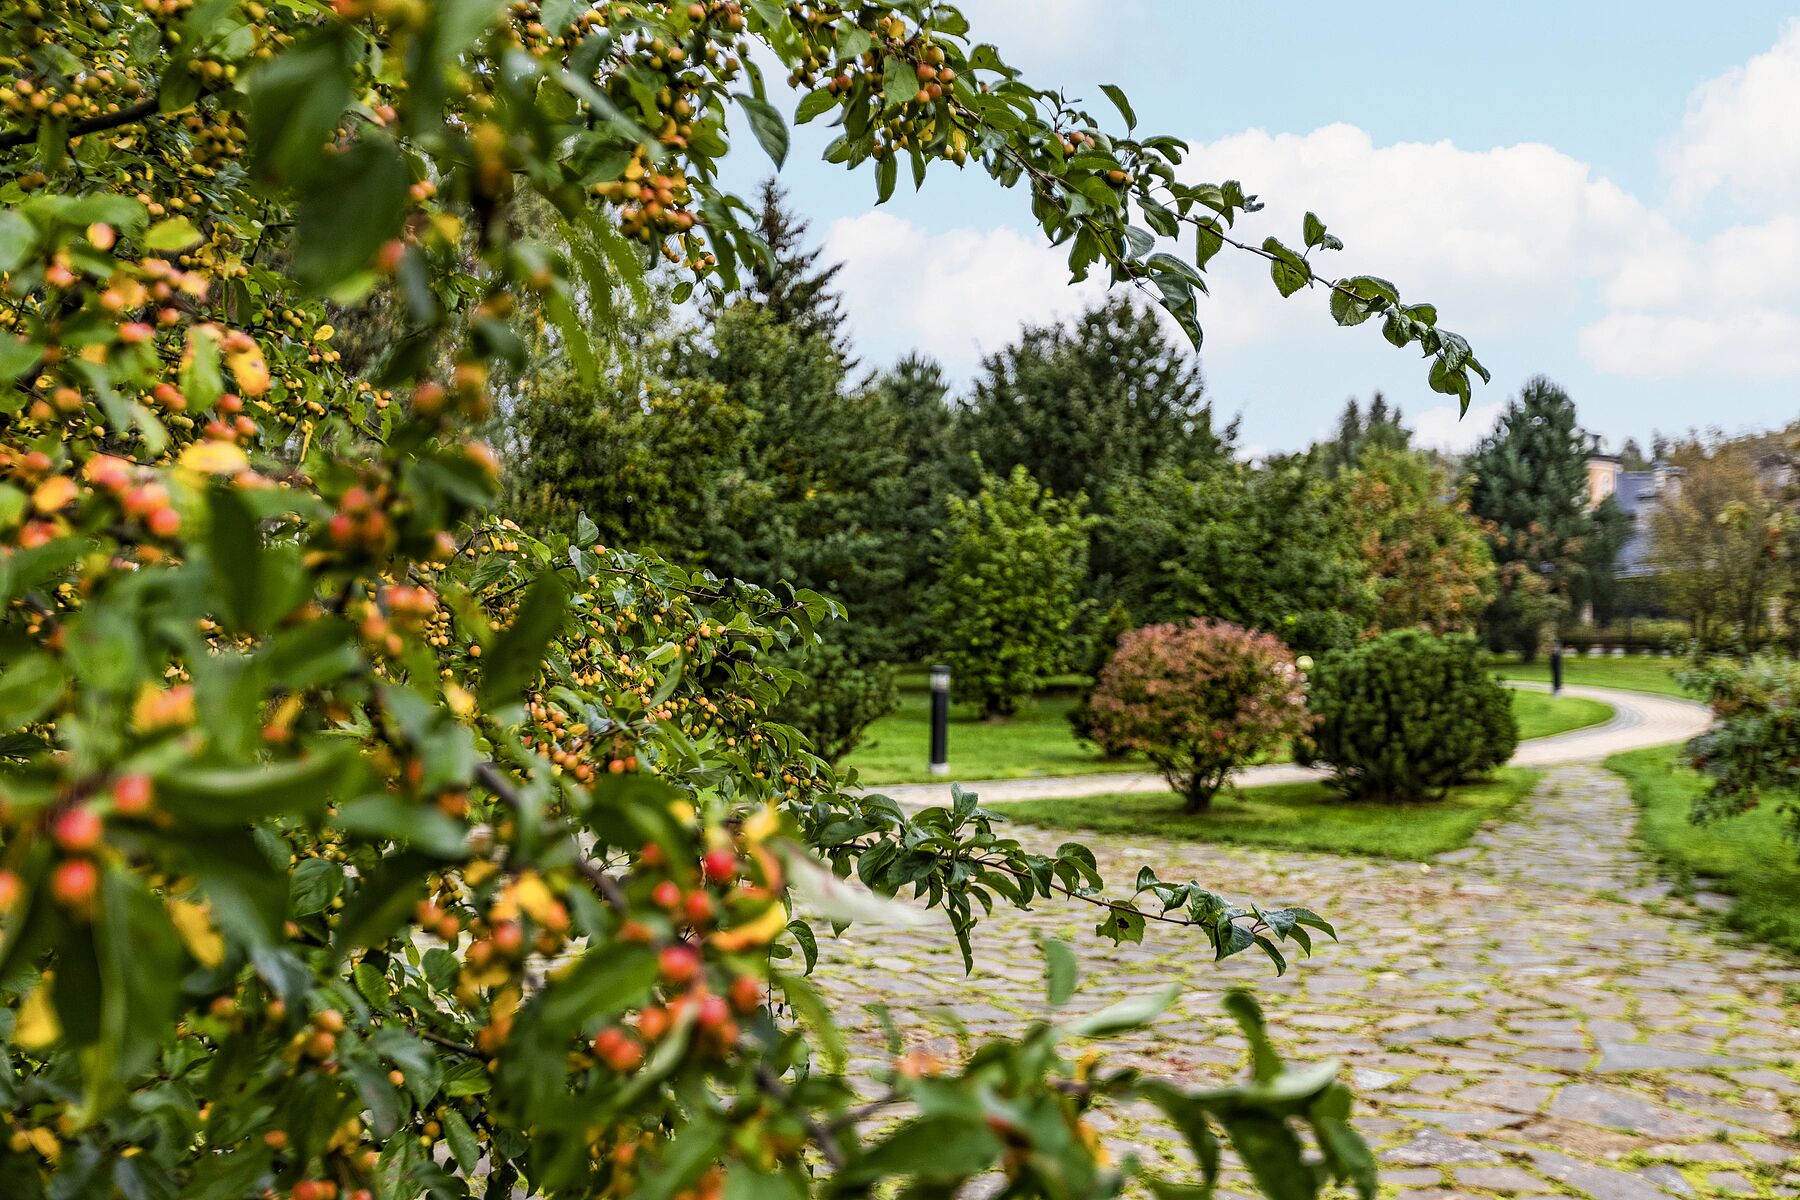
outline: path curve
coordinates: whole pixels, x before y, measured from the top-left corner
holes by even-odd
[[[976,1035],[1011,1034],[1044,1011],[1040,938],[1055,934],[1076,946],[1084,982],[1071,1007],[1081,1012],[1176,981],[1182,998],[1153,1032],[1127,1037],[1109,1058],[1199,1087],[1238,1075],[1244,1046],[1218,1005],[1225,987],[1244,984],[1260,992],[1281,1050],[1298,1063],[1337,1059],[1358,1093],[1356,1124],[1377,1150],[1387,1200],[1553,1200],[1706,1200],[1800,1194],[1800,1034],[1791,997],[1800,977],[1792,961],[1730,938],[1673,894],[1629,837],[1636,814],[1622,779],[1588,762],[1551,767],[1529,797],[1463,847],[1428,864],[1096,834],[1084,835],[1107,879],[1128,881],[1147,863],[1168,879],[1196,878],[1234,898],[1317,904],[1343,939],[1297,961],[1282,978],[1249,953],[1214,965],[1188,932],[1152,926],[1143,944],[1111,947],[1092,936],[1093,917],[1078,906],[1049,903],[1026,913],[1000,908],[975,931],[975,972],[968,976],[942,928],[855,928],[823,945],[817,983],[853,1023],[852,1074],[873,1093],[865,1073],[887,1061],[880,1021],[859,1006],[879,997],[913,1047],[956,1057],[954,1041],[932,1014],[942,1008]],[[1110,1137],[1178,1171],[1185,1156],[1152,1112],[1125,1106],[1090,1118]],[[1229,1164],[1220,1196],[1234,1200],[1253,1192],[1243,1170]],[[1061,832],[1020,829],[1028,844],[1061,839]],[[1619,732],[1647,737],[1645,717]]]
[[[1565,695],[1600,701],[1614,707],[1612,719],[1571,732],[1524,741],[1510,760],[1511,765],[1535,768],[1598,761],[1620,752],[1683,742],[1704,731],[1710,723],[1710,711],[1703,705],[1684,699],[1650,693],[1586,686],[1564,686]],[[1169,784],[1155,772],[1121,772],[1089,775],[961,782],[963,787],[978,794],[984,804],[1040,799],[1167,792]],[[950,804],[951,782],[868,787],[862,791],[888,796],[908,808]],[[1255,786],[1321,779],[1323,771],[1288,764],[1248,767],[1232,777],[1237,786]],[[1548,692],[1548,685],[1514,681],[1509,686]]]

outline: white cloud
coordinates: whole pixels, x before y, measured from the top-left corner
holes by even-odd
[[[994,352],[1014,339],[1023,325],[1057,321],[1076,315],[1106,290],[1098,275],[1071,287],[1064,255],[1037,238],[1008,228],[962,229],[933,234],[893,214],[878,211],[833,222],[824,240],[824,257],[843,264],[836,280],[856,327],[856,345],[880,361],[915,346],[928,349],[955,376],[971,373],[982,354]]]
[[[1506,405],[1504,399],[1472,405],[1466,413],[1461,413],[1455,404],[1436,405],[1414,414],[1415,443],[1422,447],[1460,454],[1468,452],[1493,429]]]
[[[1789,206],[1800,192],[1800,19],[1789,20],[1774,47],[1698,87],[1691,96],[1682,128],[1663,153],[1663,166],[1670,177],[1671,195],[1679,206],[1693,207],[1722,189],[1740,203],[1764,209]]]
[[[1298,248],[1301,217],[1310,207],[1346,244],[1346,251],[1314,257],[1322,273],[1347,274],[1368,271],[1396,281],[1406,299],[1436,303],[1447,324],[1477,341],[1542,319],[1547,310],[1568,309],[1581,298],[1575,285],[1603,279],[1620,256],[1656,235],[1660,223],[1640,202],[1583,162],[1545,145],[1524,144],[1483,151],[1464,150],[1447,141],[1376,146],[1366,131],[1341,123],[1300,135],[1253,130],[1193,146],[1187,169],[1189,179],[1238,179],[1270,206],[1239,223],[1240,235],[1254,243],[1271,234]],[[1223,301],[1210,306],[1209,346],[1308,336],[1321,319],[1321,302],[1297,305],[1276,296],[1259,259],[1228,253],[1220,257]]]

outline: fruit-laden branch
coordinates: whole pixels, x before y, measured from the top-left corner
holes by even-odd
[[[113,112],[75,122],[68,127],[67,136],[74,137],[104,131],[136,123],[159,112],[159,96],[152,95],[142,101]],[[0,150],[12,149],[32,143],[38,139],[38,132],[34,129],[0,134]]]

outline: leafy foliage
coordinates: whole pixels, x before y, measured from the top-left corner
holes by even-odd
[[[1404,452],[1411,448],[1412,433],[1403,423],[1403,414],[1398,406],[1390,408],[1385,396],[1379,390],[1373,394],[1366,413],[1354,398],[1347,401],[1332,437],[1315,445],[1314,452],[1321,468],[1329,477],[1362,466],[1364,454],[1372,452]]]
[[[1671,610],[1692,620],[1694,633],[1705,644],[1735,641],[1743,647],[1757,646],[1768,636],[1774,602],[1792,595],[1800,571],[1794,550],[1800,543],[1800,522],[1795,519],[1787,466],[1793,460],[1792,438],[1777,436],[1720,440],[1709,445],[1695,438],[1668,448],[1663,486],[1648,517],[1649,565],[1656,571],[1656,590]]]
[[[1772,800],[1779,806],[1790,838],[1800,843],[1800,664],[1780,655],[1762,654],[1745,661],[1698,658],[1677,675],[1685,689],[1705,699],[1716,718],[1710,728],[1687,744],[1687,758],[1707,783],[1706,790],[1694,799],[1692,817],[1699,824],[1742,814]]]
[[[1483,530],[1469,515],[1467,502],[1453,492],[1447,472],[1416,452],[1368,448],[1358,455],[1358,465],[1344,477],[1345,516],[1356,535],[1368,575],[1378,592],[1372,622],[1377,629],[1417,627],[1437,632],[1471,632],[1494,592],[1496,570]]]
[[[1329,1066],[1281,1071],[1247,1002],[1233,1000],[1254,1052],[1249,1086],[1203,1092],[1045,1053],[1049,1037],[998,1041],[902,1086],[935,1126],[859,1127],[831,1016],[805,978],[820,921],[854,920],[903,890],[946,913],[965,951],[986,905],[1059,896],[1098,907],[1108,937],[1140,937],[1146,920],[1198,927],[1219,955],[1310,942],[1311,913],[1231,904],[1199,885],[1141,876],[1131,897],[1111,899],[1080,846],[1041,856],[995,834],[970,797],[911,816],[879,797],[851,796],[768,715],[784,691],[771,657],[812,640],[840,607],[805,588],[773,591],[601,544],[592,519],[538,536],[491,511],[502,490],[498,458],[472,437],[541,344],[586,387],[616,364],[604,341],[667,263],[673,303],[735,291],[760,242],[716,182],[733,110],[778,161],[788,137],[754,62],[780,60],[808,88],[800,116],[841,121],[831,161],[873,165],[877,188],[946,160],[1031,189],[1038,219],[1076,268],[1150,284],[1190,328],[1200,271],[1127,223],[1136,207],[1166,236],[1194,227],[1202,263],[1251,204],[1238,185],[1175,183],[1176,139],[1115,137],[1017,77],[949,5],[867,4],[853,14],[739,2],[578,4],[37,0],[0,13],[0,376],[0,895],[6,1110],[0,1192],[28,1199],[102,1193],[215,1200],[630,1194],[658,1200],[955,1187],[1006,1170],[1019,1193],[1114,1195],[1128,1182],[1078,1123],[1090,1079],[1131,1088],[1172,1116],[1208,1177],[1223,1133],[1273,1195],[1312,1195],[1331,1177],[1373,1195],[1373,1169]],[[1422,346],[1436,387],[1467,397],[1469,347],[1376,280],[1333,285],[1340,322],[1381,315],[1390,340]],[[1147,1003],[1072,1026],[1090,1038],[1135,1026]],[[1273,246],[1283,291],[1316,279],[1303,256]],[[354,355],[333,349],[337,318],[366,322]],[[969,1134],[944,1153],[944,1114]],[[1313,219],[1308,250],[1333,245]]]
[[[986,359],[961,414],[959,431],[964,445],[989,469],[1004,474],[1021,465],[1059,496],[1086,492],[1099,511],[1107,511],[1113,487],[1163,466],[1185,468],[1227,457],[1235,429],[1216,429],[1196,358],[1171,342],[1156,315],[1122,296],[1103,301],[1071,323],[1027,328],[1013,344]]]
[[[1370,625],[1377,601],[1376,586],[1366,570],[1361,546],[1346,514],[1341,482],[1324,478],[1303,456],[1291,456],[1256,466],[1227,461],[1190,474],[1165,469],[1120,490],[1099,537],[1111,543],[1113,555],[1142,565],[1118,584],[1119,598],[1134,616],[1174,622],[1198,614],[1265,631],[1307,654],[1350,644]]]
[[[1101,674],[1090,701],[1091,723],[1101,744],[1145,753],[1184,798],[1188,812],[1203,811],[1234,770],[1305,732],[1309,724],[1303,680],[1290,651],[1275,638],[1223,622],[1197,618],[1183,624],[1150,626],[1125,633]]]
[[[834,641],[826,640],[808,646],[793,665],[802,677],[789,686],[773,717],[804,735],[815,753],[833,767],[861,743],[868,725],[893,712],[900,704],[893,668],[888,663],[859,663]]]
[[[1072,636],[1080,612],[1090,518],[1085,516],[1083,498],[1059,499],[1035,481],[1022,466],[1005,478],[984,474],[981,490],[973,499],[951,498],[943,557],[930,606],[937,658],[951,668],[954,691],[963,700],[977,702],[987,716],[1008,716],[1052,674],[1068,666],[1073,651]]]
[[[1353,797],[1384,801],[1413,801],[1442,796],[1450,786],[1479,776],[1506,762],[1518,745],[1518,728],[1506,690],[1487,673],[1483,650],[1475,639],[1461,635],[1437,636],[1410,629],[1386,633],[1356,647],[1327,654],[1317,663],[1310,681],[1310,706],[1318,724],[1294,745],[1296,762],[1330,766],[1336,787]]]

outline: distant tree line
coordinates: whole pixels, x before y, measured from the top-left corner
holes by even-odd
[[[586,386],[554,359],[522,380],[506,418],[510,485],[521,508],[542,524],[594,520],[604,542],[699,562],[721,577],[810,588],[844,603],[853,618],[833,634],[832,674],[854,679],[857,713],[881,710],[892,691],[886,664],[951,661],[963,695],[1002,715],[1056,672],[1097,673],[1122,630],[1202,616],[1269,633],[1303,654],[1322,654],[1392,628],[1479,633],[1493,649],[1535,653],[1549,628],[1583,610],[1607,611],[1617,594],[1614,564],[1628,525],[1617,504],[1588,505],[1587,444],[1569,395],[1544,378],[1526,385],[1489,436],[1461,462],[1415,448],[1401,411],[1381,395],[1348,402],[1331,434],[1306,450],[1245,462],[1235,423],[1215,415],[1197,359],[1149,310],[1112,298],[1066,324],[1030,328],[985,361],[960,396],[933,360],[917,353],[880,372],[862,372],[852,359],[833,275],[773,184],[764,190],[760,228],[772,255],[733,305],[680,318],[667,306],[646,325],[640,354]]]

